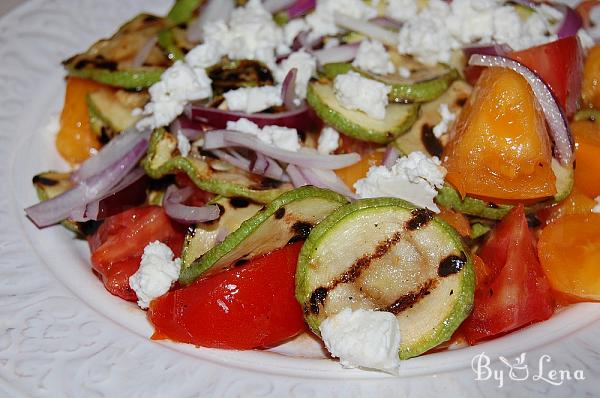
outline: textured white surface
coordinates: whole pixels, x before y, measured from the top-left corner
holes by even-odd
[[[236,352],[204,349],[150,341],[151,328],[134,303],[125,303],[109,295],[89,270],[89,253],[84,243],[74,241],[72,235],[58,227],[38,232],[24,216],[22,208],[37,201],[30,182],[33,175],[43,170],[65,167],[52,150],[54,138],[44,130],[51,117],[59,111],[64,90],[60,60],[85,47],[143,9],[164,13],[170,2],[159,0],[38,0],[29,2],[0,21],[0,169],[4,178],[0,188],[0,357],[0,397],[215,397],[371,397],[492,396],[595,396],[600,389],[599,305],[579,305],[559,314],[549,321],[478,347],[430,355],[401,363],[402,377],[396,378],[376,373],[342,369],[333,361],[322,359],[320,346],[307,336],[277,348],[277,352]],[[585,369],[586,380],[553,387],[542,382],[509,382],[500,390],[494,382],[475,382],[470,366],[471,358],[484,350],[494,360],[500,354],[511,358],[526,350],[533,366],[542,354],[552,355],[554,368]],[[497,361],[492,366],[501,369]]]

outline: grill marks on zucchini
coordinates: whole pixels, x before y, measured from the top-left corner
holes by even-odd
[[[461,239],[454,230],[427,210],[418,209],[404,201],[390,198],[377,198],[357,201],[339,208],[313,229],[300,254],[296,278],[296,295],[303,308],[307,322],[313,331],[319,335],[319,323],[347,307],[391,312],[397,316],[403,340],[399,354],[401,358],[408,358],[422,353],[448,339],[470,312],[473,300],[474,276],[472,265]]]

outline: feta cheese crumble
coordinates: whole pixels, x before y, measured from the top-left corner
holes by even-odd
[[[421,152],[411,152],[408,156],[400,157],[390,169],[385,166],[374,166],[369,169],[366,177],[357,181],[354,185],[356,192],[360,198],[396,197],[436,212],[440,211],[438,207],[433,200],[437,194],[436,188],[442,188],[446,171],[437,157],[430,158]]]
[[[177,134],[177,146],[179,153],[180,151],[181,156],[186,157],[189,155],[191,149],[191,145],[189,141],[185,135],[180,131],[178,131]]]
[[[263,86],[261,87],[245,87],[229,91],[223,94],[227,105],[228,110],[235,111],[239,111],[250,114],[262,111],[274,106],[278,106],[282,105],[281,88],[280,86]]]
[[[195,68],[182,61],[177,61],[174,65],[167,69],[162,75],[160,81],[150,87],[149,92],[151,96],[151,100],[145,107],[143,113],[146,117],[138,122],[137,127],[141,129],[149,127],[154,128],[165,126],[169,124],[178,116],[183,112],[185,106],[188,102],[208,98],[212,96],[212,82],[205,72],[204,68]]]
[[[448,132],[449,127],[452,122],[456,119],[456,114],[450,111],[447,104],[440,104],[438,111],[442,119],[433,129],[433,133],[437,139],[441,137]]]
[[[139,269],[129,279],[129,285],[135,292],[138,298],[138,304],[140,308],[147,309],[152,300],[168,292],[171,286],[179,277],[181,267],[181,263],[180,259],[173,260],[174,255],[171,249],[166,245],[158,241],[156,241],[147,245],[144,249]]]
[[[592,209],[591,211],[594,213],[600,213],[600,196],[599,196],[595,198],[596,204]]]
[[[413,18],[417,15],[418,9],[417,5],[417,1],[413,0],[387,0],[386,15],[388,15],[392,18],[401,22],[407,21]]]
[[[358,49],[357,54],[352,64],[354,66],[365,71],[383,75],[394,73],[396,68],[390,59],[390,56],[381,42],[374,40],[363,40]]]
[[[249,120],[244,118],[242,118],[236,121],[231,121],[227,122],[227,129],[244,133],[256,136],[263,142],[268,145],[274,146],[286,150],[296,152],[300,150],[300,143],[298,134],[296,129],[288,128],[275,125],[264,126],[261,130],[256,124]]]
[[[341,32],[335,22],[334,15],[337,12],[347,16],[359,19],[369,19],[377,16],[377,10],[371,7],[361,0],[319,0],[313,13],[309,14],[305,19],[311,29],[311,33],[309,39],[330,35],[335,35]]]
[[[411,54],[424,63],[431,64],[450,61],[452,51],[471,45],[495,43],[509,44],[515,51],[556,40],[556,25],[561,19],[556,19],[555,13],[549,11],[547,6],[534,6],[534,12],[525,17],[521,16],[515,7],[500,0],[456,0],[449,4],[441,0],[430,0],[421,11],[406,20],[399,33],[398,51],[402,54]]]
[[[312,76],[316,75],[317,65],[316,58],[310,54],[302,50],[300,50],[291,54],[281,62],[278,68],[274,70],[274,76],[279,83],[282,83],[289,71],[294,68],[297,69],[295,85],[295,94],[300,99],[306,99],[308,84]]]
[[[400,67],[398,70],[399,75],[403,78],[407,79],[410,78],[411,74],[411,70],[405,67]]]
[[[353,71],[350,72],[336,76],[334,83],[335,96],[342,107],[351,110],[358,110],[364,112],[370,117],[381,120],[385,118],[385,114],[388,103],[388,95],[392,88],[380,82],[368,79]]]
[[[322,154],[329,154],[333,152],[338,149],[339,145],[339,140],[340,136],[339,132],[334,129],[330,127],[326,127],[322,129],[319,137],[317,151]]]
[[[400,364],[398,353],[401,341],[400,329],[397,318],[390,312],[359,309],[354,311],[348,307],[333,316],[326,318],[320,325],[321,337],[332,356],[339,358],[342,366],[348,368],[360,367],[381,370],[397,374]]]

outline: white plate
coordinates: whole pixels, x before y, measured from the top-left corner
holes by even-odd
[[[25,217],[22,209],[37,201],[30,180],[35,173],[52,168],[66,168],[54,151],[52,132],[46,128],[50,119],[60,111],[64,87],[60,61],[112,32],[123,22],[143,10],[164,15],[171,1],[149,0],[32,0],[0,20],[0,167],[3,179],[0,192],[0,396],[81,397],[147,397],[206,396],[283,397],[344,396],[358,397],[437,396],[465,396],[498,393],[509,395],[532,393],[548,396],[595,394],[600,390],[600,305],[583,304],[569,308],[548,321],[480,346],[429,355],[403,362],[402,377],[395,378],[379,373],[341,369],[336,362],[322,358],[321,348],[314,340],[305,337],[280,347],[274,352],[241,352],[200,349],[185,345],[152,342],[148,338],[152,330],[143,313],[133,305],[110,296],[89,270],[89,252],[84,244],[59,227],[38,231]],[[471,366],[473,357],[484,351],[491,359],[490,369],[503,370],[505,379],[501,389],[497,380],[477,381]],[[536,377],[543,354],[551,355],[551,361],[544,363],[543,374],[551,370],[581,370],[585,380],[567,380],[558,387]],[[510,376],[498,356],[511,358],[526,351],[529,374],[525,381],[511,380],[525,376],[522,369]]]

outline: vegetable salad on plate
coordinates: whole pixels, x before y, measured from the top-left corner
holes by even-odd
[[[40,229],[60,223],[90,245],[92,270],[110,294],[137,304],[156,330],[152,338],[217,348],[241,350],[271,348],[303,333],[313,333],[342,365],[401,374],[401,361],[437,350],[478,344],[545,320],[575,301],[600,301],[600,47],[594,21],[600,2],[585,1],[575,8],[551,2],[484,0],[318,0],[176,0],[167,16],[140,14],[85,51],[64,61],[67,88],[55,148],[72,167],[69,171],[44,171],[32,179],[40,201],[24,211]]]

